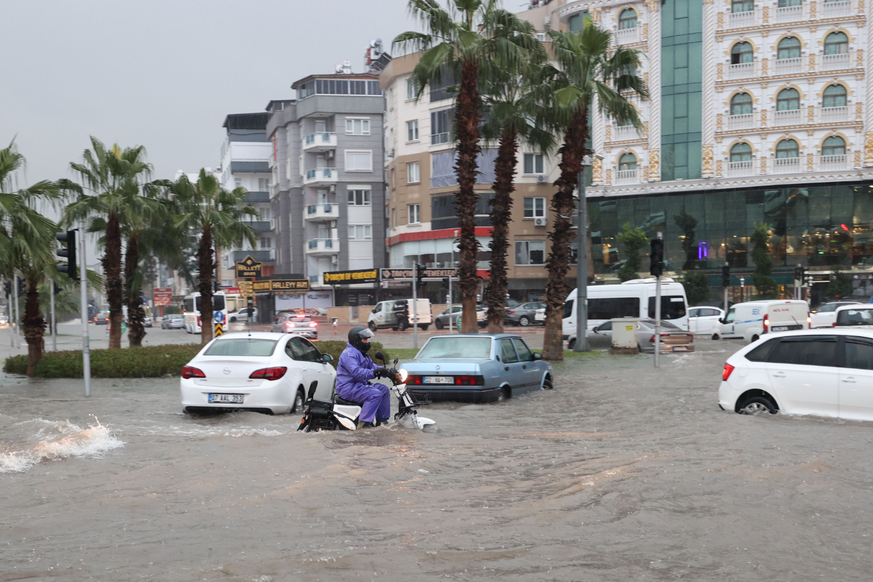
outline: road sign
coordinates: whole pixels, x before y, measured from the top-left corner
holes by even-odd
[[[236,263],[236,278],[256,278],[261,276],[262,267],[262,263],[254,260],[249,254],[243,261]]]
[[[221,311],[217,311],[215,312],[214,313],[214,321],[219,324],[223,323],[223,315]]]
[[[172,299],[172,288],[153,288],[153,296],[154,306],[158,307],[163,306],[170,306]]]
[[[252,281],[239,281],[238,285],[239,287],[239,292],[241,296],[246,297],[252,297]]]
[[[214,337],[219,337],[217,336],[223,335],[224,331],[223,330],[223,326],[220,322],[215,324],[214,333]]]

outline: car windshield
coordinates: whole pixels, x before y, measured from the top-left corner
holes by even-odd
[[[240,338],[238,339],[221,339],[213,343],[203,355],[206,356],[247,356],[260,357],[271,356],[278,340],[246,338]]]
[[[417,355],[415,359],[438,358],[481,359],[489,359],[491,352],[491,337],[436,337],[430,339]]]
[[[837,312],[837,317],[836,324],[839,326],[868,325],[873,325],[873,309],[847,309]]]

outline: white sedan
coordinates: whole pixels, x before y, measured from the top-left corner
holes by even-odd
[[[253,321],[257,319],[258,316],[258,312],[257,308],[244,308],[234,312],[228,313],[227,317],[229,322],[233,323],[238,321],[245,322],[249,320],[250,316]]]
[[[208,343],[182,370],[180,383],[182,404],[185,412],[243,409],[276,414],[300,411],[311,389],[316,399],[328,401],[332,398],[336,376],[335,368],[329,363],[333,357],[322,353],[308,340],[297,335],[265,332],[222,335]]]
[[[699,306],[697,307],[692,307],[688,309],[689,325],[689,332],[696,334],[712,335],[718,330],[719,320],[724,316],[724,312],[721,308],[706,306]]]

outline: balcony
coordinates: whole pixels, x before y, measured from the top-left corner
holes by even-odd
[[[621,29],[616,31],[614,35],[615,43],[618,45],[624,45],[638,42],[639,38],[639,27],[633,27],[635,28]]]
[[[616,176],[615,185],[639,184],[639,170],[635,167],[634,169],[620,170],[617,169],[615,173]]]
[[[270,193],[265,191],[248,191],[241,201],[251,204],[252,203],[270,203]]]
[[[829,54],[821,55],[821,70],[825,71],[840,70],[852,68],[852,53],[842,53],[840,54]]]
[[[813,107],[811,112],[809,107],[793,110],[773,111],[767,110],[766,121],[761,121],[761,112],[726,116],[726,122],[723,128],[720,123],[717,129],[718,132],[728,131],[727,132],[751,130],[765,130],[797,125],[806,126],[822,125],[831,126],[838,123],[861,122],[854,117],[860,114],[860,110],[854,113],[847,105],[838,107]]]
[[[777,158],[773,160],[773,173],[776,174],[797,173],[801,171],[801,158],[797,157],[788,157],[786,158]]]
[[[757,73],[757,62],[752,62],[733,64],[729,65],[728,72],[728,79],[732,80],[741,79],[745,79],[755,77]]]
[[[791,58],[777,59],[774,63],[774,73],[777,75],[783,75],[800,73],[804,73],[804,63],[802,57],[797,57],[795,58]]]
[[[319,153],[337,149],[337,133],[320,132],[307,135],[302,139],[303,152]]]
[[[830,2],[825,2],[820,5],[822,9],[822,18],[827,18],[825,19],[844,17],[853,15],[851,4],[851,1],[845,0],[846,1]]]
[[[756,114],[751,114],[730,115],[727,119],[727,129],[730,131],[751,129],[755,128],[755,120]]]
[[[757,24],[757,10],[750,10],[752,11],[745,12],[729,13],[726,24],[727,28],[738,28],[754,26]]]
[[[789,125],[796,125],[802,123],[801,109],[795,109],[791,110],[774,111],[773,122],[774,127],[779,127]]]
[[[272,225],[271,221],[265,221],[241,221],[242,223],[247,225],[251,228],[256,232],[268,232],[272,230]]]
[[[770,24],[784,24],[798,22],[805,22],[838,18],[857,17],[863,17],[863,12],[858,5],[853,9],[853,0],[842,0],[833,2],[817,2],[815,8],[817,8],[814,13],[810,2],[805,2],[801,5],[793,6],[769,8],[769,15],[767,19]],[[732,29],[757,26],[765,23],[761,9],[755,9],[751,11],[726,14],[724,29]]]
[[[316,205],[308,205],[306,209],[305,220],[318,221],[322,221],[337,220],[339,213],[337,204],[318,204]]]
[[[306,254],[314,256],[323,255],[331,255],[339,253],[339,239],[310,239],[307,243]]]
[[[727,162],[727,168],[726,177],[731,178],[764,175],[778,175],[797,174],[817,172],[828,172],[852,170],[853,165],[848,154],[839,154],[837,155],[805,156],[785,158],[768,158],[763,163],[769,165],[769,169],[760,168],[761,161],[752,160],[733,162]]]
[[[617,141],[638,140],[642,139],[636,128],[632,125],[625,126],[617,126],[613,128],[614,130],[612,141]]]
[[[838,155],[827,155],[819,156],[818,163],[818,169],[821,171],[835,171],[852,169],[852,165],[847,154],[842,154]]]
[[[334,168],[320,168],[307,171],[304,176],[304,185],[327,184],[335,184],[338,179],[338,171]]]
[[[727,167],[727,177],[738,177],[754,175],[754,160],[746,160],[742,161],[728,162]]]
[[[836,107],[820,108],[820,122],[824,123],[845,122],[850,121],[850,114],[848,106],[842,106],[840,107]]]
[[[774,14],[774,22],[778,23],[797,22],[805,19],[804,14],[804,5],[796,5],[798,6],[778,7],[776,8]]]

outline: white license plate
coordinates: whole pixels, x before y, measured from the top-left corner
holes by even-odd
[[[225,403],[242,404],[243,402],[244,395],[240,394],[208,394],[208,403]]]
[[[785,331],[789,329],[789,327],[787,326],[776,326],[771,328],[771,330],[774,332],[781,331]]]
[[[440,376],[434,377],[424,377],[424,382],[427,384],[454,384],[454,377]]]

